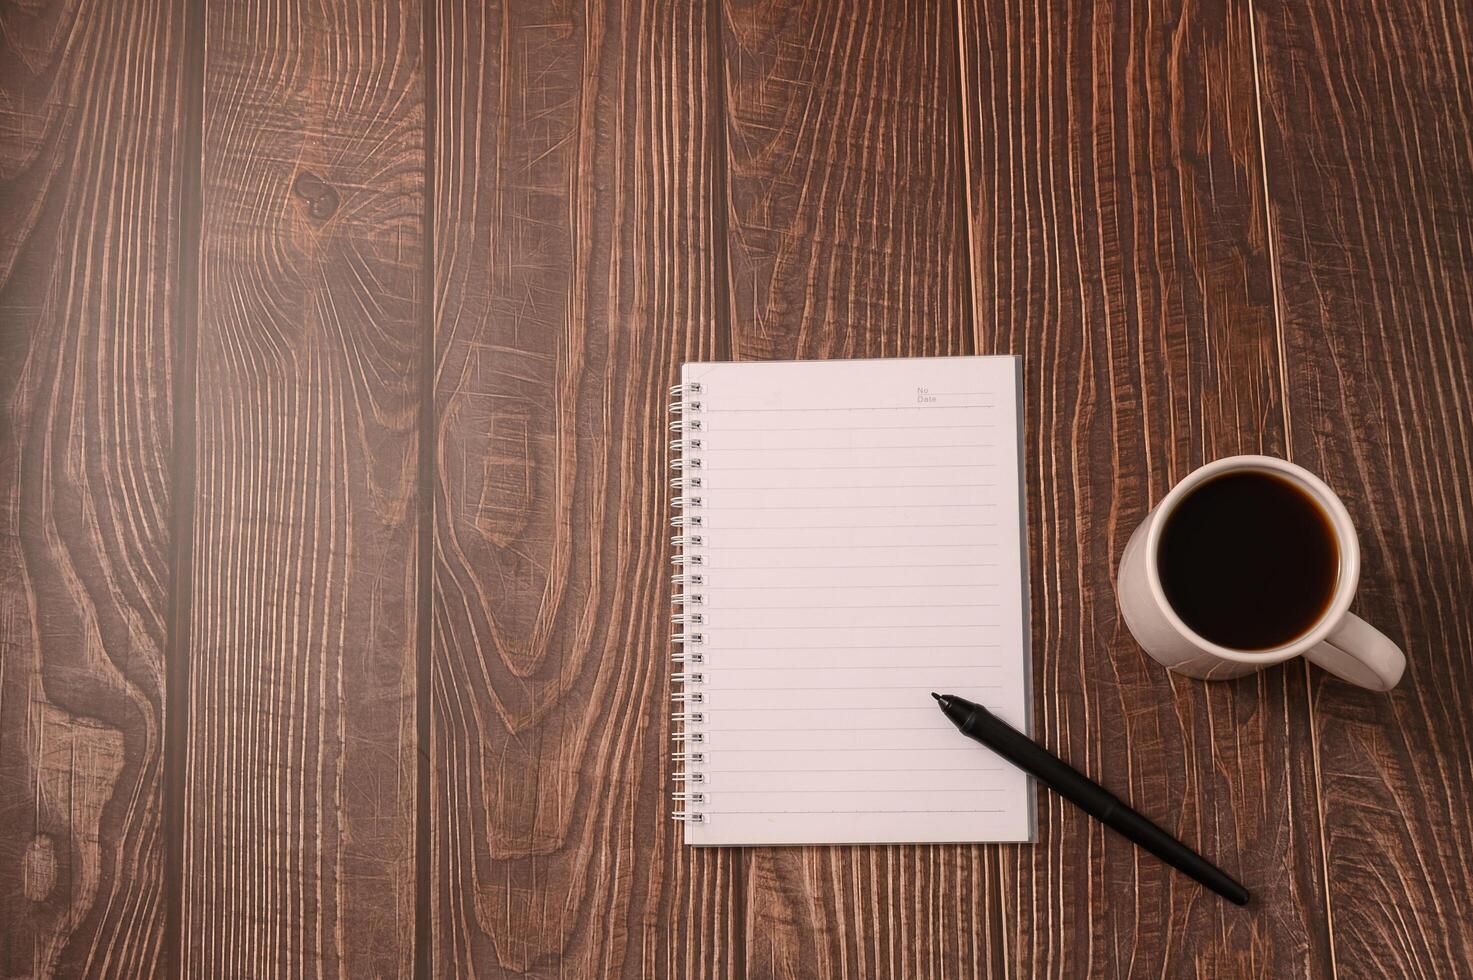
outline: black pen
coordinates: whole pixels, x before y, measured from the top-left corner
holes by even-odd
[[[949,719],[966,735],[980,742],[1111,828],[1235,904],[1246,905],[1250,896],[1246,888],[1117,798],[1102,786],[1080,773],[981,706],[954,695],[939,695],[932,692],[932,696]]]

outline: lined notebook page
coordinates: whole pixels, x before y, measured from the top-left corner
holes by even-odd
[[[700,461],[700,506],[683,512],[701,517],[699,544],[687,540],[682,553],[700,557],[699,605],[700,663],[700,722],[685,727],[703,734],[700,790],[702,822],[685,825],[686,842],[699,845],[1008,841],[1033,839],[1033,794],[1026,776],[954,730],[928,692],[956,693],[985,705],[1019,729],[1029,731],[1029,667],[1020,454],[1018,361],[1010,356],[846,361],[687,364],[681,380],[700,384],[700,394],[687,394],[683,418],[701,423],[684,455]]]

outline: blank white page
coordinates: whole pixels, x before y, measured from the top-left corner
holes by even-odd
[[[1020,841],[1034,838],[1033,790],[1027,777],[957,731],[936,707],[929,692],[956,693],[985,705],[1020,730],[1030,731],[1025,526],[1020,465],[1019,362],[1011,356],[802,362],[693,363],[684,366],[681,411],[685,485],[680,571],[700,578],[686,582],[679,608],[687,617],[685,650],[702,658],[684,665],[684,691],[702,696],[684,709],[700,714],[677,728],[701,738],[684,770],[701,778],[679,788],[701,795],[683,806],[701,820],[685,824],[686,843],[701,845]]]

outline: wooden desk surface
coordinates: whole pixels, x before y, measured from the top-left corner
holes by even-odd
[[[1467,976],[1473,944],[1473,22],[1459,0],[1229,0],[769,3],[206,0],[59,2],[0,6],[0,929],[0,975],[714,977]],[[666,390],[682,360],[993,353],[1024,357],[1037,735],[1228,866],[1256,890],[1254,909],[1232,909],[1046,795],[1037,845],[686,850],[668,819]],[[1112,573],[1131,528],[1177,477],[1217,455],[1262,450],[1317,470],[1342,493],[1362,532],[1366,568],[1357,609],[1407,646],[1410,673],[1390,696],[1361,692],[1297,663],[1213,687],[1170,676],[1140,655],[1118,615]]]

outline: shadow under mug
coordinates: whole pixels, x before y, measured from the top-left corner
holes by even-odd
[[[1146,653],[1173,671],[1201,679],[1225,679],[1240,676],[1302,655],[1344,680],[1376,691],[1390,690],[1402,678],[1406,665],[1405,653],[1382,632],[1348,611],[1358,584],[1360,552],[1356,533],[1344,504],[1324,482],[1301,467],[1275,457],[1248,455],[1220,459],[1199,468],[1178,483],[1149,513],[1131,537],[1121,559],[1117,583],[1118,598],[1129,629]],[[1314,626],[1287,644],[1266,650],[1238,650],[1211,642],[1190,629],[1170,606],[1161,581],[1158,558],[1162,530],[1177,504],[1203,483],[1221,474],[1238,471],[1267,472],[1293,484],[1317,503],[1332,525],[1339,551],[1338,579],[1332,600]]]

